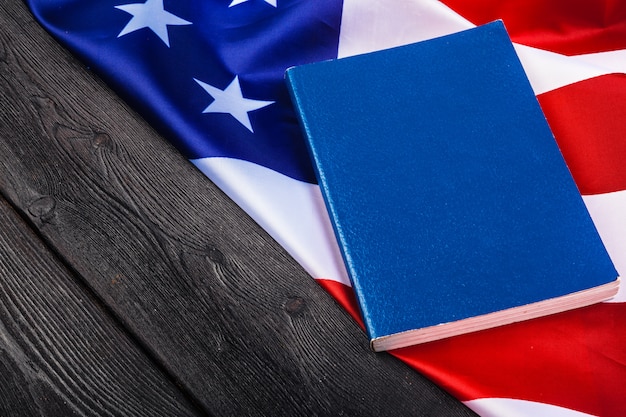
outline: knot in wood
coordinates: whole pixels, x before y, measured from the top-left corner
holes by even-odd
[[[110,148],[111,140],[110,136],[107,134],[103,132],[95,132],[92,139],[92,144],[94,148]]]
[[[303,313],[306,308],[306,302],[303,298],[296,296],[290,296],[286,301],[284,305],[285,311],[291,316],[299,316]]]
[[[43,196],[38,198],[31,203],[28,208],[28,212],[33,216],[39,218],[43,221],[47,221],[52,217],[56,208],[56,201],[54,197],[50,196]]]
[[[207,252],[207,258],[211,261],[218,264],[223,264],[227,261],[225,256],[218,248],[214,247],[210,247]]]
[[[43,109],[48,109],[48,110],[52,109],[56,106],[55,105],[54,101],[50,98],[48,97],[44,97],[36,96],[31,98],[31,102],[35,104],[40,110]]]

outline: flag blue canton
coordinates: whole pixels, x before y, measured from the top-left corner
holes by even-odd
[[[28,0],[30,8],[47,29],[95,71],[189,159],[208,157],[227,157],[245,160],[267,167],[299,180],[315,183],[315,178],[284,81],[284,72],[288,67],[337,57],[337,53],[342,3],[335,0],[266,0],[184,1],[150,0],[139,2],[129,0],[76,2],[72,0]]]

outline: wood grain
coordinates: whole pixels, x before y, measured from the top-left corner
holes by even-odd
[[[0,325],[0,416],[189,416],[205,415],[196,410],[163,372],[151,362],[97,301],[46,248],[4,200],[0,199]]]
[[[219,190],[169,146],[91,74],[52,41],[29,18],[21,4],[4,0],[0,9],[1,107],[9,110],[2,115],[0,129],[0,191],[114,313],[133,336],[210,415],[471,415],[468,410],[408,367],[388,355],[371,353],[364,333],[291,258]]]

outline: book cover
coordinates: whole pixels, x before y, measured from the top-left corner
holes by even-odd
[[[291,68],[286,73],[286,81],[303,129],[325,200],[374,351],[388,350],[584,306],[609,298],[617,292],[619,279],[560,152],[502,22],[498,21],[463,32],[383,51]]]

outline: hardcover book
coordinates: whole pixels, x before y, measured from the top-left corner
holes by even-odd
[[[374,351],[403,347],[589,305],[612,297],[618,290],[619,278],[589,215],[542,112],[502,22],[498,21],[469,30],[419,43],[352,57],[292,67],[286,71],[286,80],[305,135],[327,207]]]

